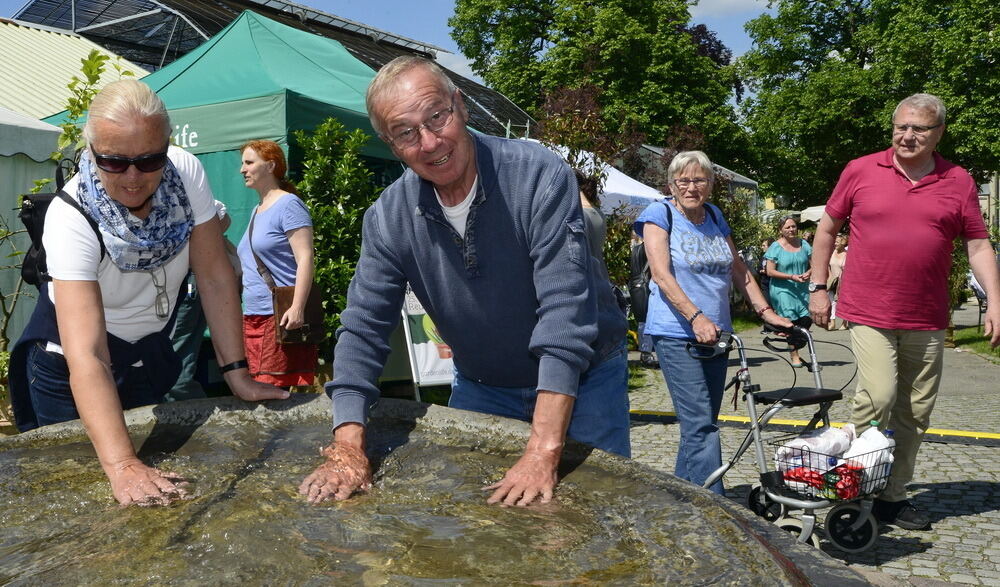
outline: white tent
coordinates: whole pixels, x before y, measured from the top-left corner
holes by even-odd
[[[610,213],[624,206],[624,213],[630,215],[637,215],[648,205],[654,201],[664,197],[661,192],[638,181],[610,166],[605,166],[607,175],[600,198],[602,211],[606,213]]]
[[[7,229],[18,232],[22,227],[17,216],[20,195],[29,192],[35,180],[54,177],[55,163],[48,158],[55,149],[61,130],[57,127],[0,107],[0,200],[0,218]],[[16,251],[25,251],[29,243],[27,235],[23,233],[15,236],[4,247],[0,254],[4,259],[0,271],[0,295],[4,296],[9,308],[19,281],[20,274],[18,266],[21,258],[12,254]],[[14,309],[7,333],[12,342],[19,337],[34,307],[34,298],[22,295]],[[32,294],[36,291],[29,286],[22,290]]]
[[[648,205],[657,199],[664,197],[661,192],[640,182],[606,163],[602,165],[606,176],[600,196],[602,210],[606,215],[620,209],[627,215],[637,215]],[[566,158],[565,147],[544,145]],[[594,154],[587,152],[584,158],[594,158]],[[527,138],[523,140],[541,143],[534,139]]]
[[[825,211],[825,205],[821,205],[819,206],[815,206],[809,207],[801,211],[799,221],[802,222],[819,222]]]

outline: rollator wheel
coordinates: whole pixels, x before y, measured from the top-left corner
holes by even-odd
[[[792,518],[787,518],[783,517],[773,522],[781,529],[795,535],[797,540],[803,531],[803,525],[800,519]],[[814,547],[818,549],[820,548],[820,543],[819,538],[814,531],[805,541],[809,543]]]
[[[752,486],[747,497],[748,508],[756,515],[763,518],[769,522],[773,522],[787,514],[787,507],[774,501],[768,497],[759,483]]]
[[[828,538],[835,547],[844,552],[855,553],[866,551],[873,545],[878,536],[878,523],[870,512],[857,530],[851,530],[861,516],[861,507],[855,503],[844,503],[834,507],[829,511],[824,524]]]

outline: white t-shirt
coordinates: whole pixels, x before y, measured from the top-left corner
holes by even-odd
[[[467,224],[467,221],[478,183],[478,176],[477,176],[469,192],[464,200],[460,203],[454,206],[449,207],[444,204],[435,188],[435,194],[446,218],[459,234],[464,238]]]
[[[189,268],[189,245],[187,244],[165,265],[155,270],[158,280],[165,275],[165,286],[169,301],[168,317],[158,318],[155,310],[156,288],[150,271],[121,271],[106,254],[101,258],[101,248],[88,221],[75,209],[59,199],[54,199],[46,213],[43,243],[46,252],[48,272],[55,279],[70,281],[98,281],[102,295],[107,332],[131,343],[163,329],[176,303],[177,294]],[[167,155],[179,172],[193,211],[195,225],[199,225],[215,217],[214,199],[203,167],[195,156],[179,148],[171,146]],[[78,176],[73,176],[63,188],[72,197],[77,198]],[[53,288],[49,288],[50,296],[55,304]]]

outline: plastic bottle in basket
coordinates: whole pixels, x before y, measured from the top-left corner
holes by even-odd
[[[873,420],[870,427],[853,442],[848,450],[843,456],[844,460],[854,461],[864,468],[863,473],[861,493],[866,494],[874,493],[884,488],[893,459],[894,440],[884,434],[877,428],[879,422]]]

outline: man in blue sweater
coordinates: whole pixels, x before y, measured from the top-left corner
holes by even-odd
[[[371,485],[370,465],[364,451],[367,414],[378,396],[377,381],[389,352],[388,337],[397,324],[407,282],[452,350],[456,369],[449,406],[531,421],[531,432],[523,455],[494,486],[488,502],[525,506],[537,499],[548,502],[557,483],[557,468],[566,436],[616,454],[630,456],[624,316],[589,252],[576,182],[571,170],[559,157],[538,144],[474,134],[467,130],[468,113],[461,93],[435,63],[408,55],[383,66],[367,91],[367,107],[373,127],[409,169],[387,189],[365,214],[361,257],[349,290],[335,352],[334,379],[325,387],[333,402],[333,443],[322,452],[328,460],[304,480],[299,490],[311,502],[345,498]]]

